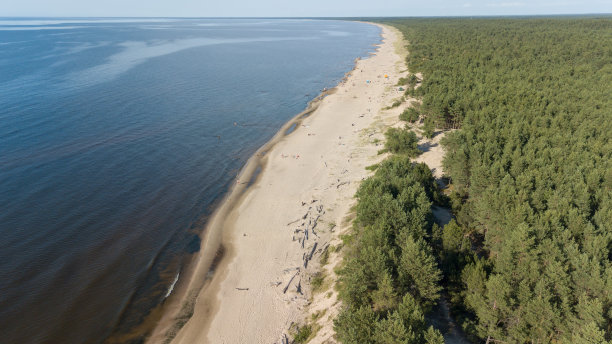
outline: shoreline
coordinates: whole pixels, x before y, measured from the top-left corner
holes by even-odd
[[[394,45],[396,41],[387,42],[391,28],[373,23],[381,28],[381,43],[377,45],[376,52],[365,59],[356,59],[354,68],[333,88],[325,91],[310,102],[305,110],[295,116],[281,127],[278,132],[249,159],[237,177],[237,183],[232,186],[211,216],[203,235],[200,251],[181,274],[189,277],[176,284],[174,292],[167,300],[159,320],[147,342],[167,342],[171,336],[173,342],[189,342],[197,338],[201,339],[205,338],[211,325],[220,311],[218,296],[224,290],[221,285],[227,278],[230,273],[228,268],[237,258],[236,252],[243,252],[236,244],[238,213],[255,190],[261,188],[261,182],[264,176],[270,174],[270,159],[277,159],[271,152],[277,150],[279,142],[290,141],[299,134],[304,134],[303,123],[308,120],[313,121],[310,115],[319,110],[329,96],[335,94],[351,81],[351,77],[355,75],[359,66],[379,55],[384,46]],[[399,73],[393,73],[395,82],[399,77]],[[248,292],[248,287],[236,288]],[[191,326],[197,321],[196,331]],[[388,80],[387,84],[393,85],[392,80]],[[368,172],[363,169],[362,174]]]
[[[188,262],[185,269],[178,273],[186,275],[185,279],[179,280],[174,286],[173,292],[156,308],[145,322],[154,321],[158,323],[153,326],[153,330],[145,339],[146,343],[168,342],[168,331],[172,331],[176,324],[183,321],[184,313],[194,306],[199,293],[204,291],[211,283],[218,270],[223,270],[223,264],[230,255],[227,245],[223,244],[221,229],[225,223],[223,217],[227,216],[240,201],[249,188],[256,183],[266,159],[266,153],[280,140],[294,132],[303,120],[315,111],[325,97],[335,93],[337,86],[322,92],[308,103],[305,109],[293,117],[280,127],[271,139],[265,143],[249,158],[236,177],[237,183],[233,184],[216,206],[202,232],[202,237],[200,249]],[[339,84],[345,81],[348,74],[354,71],[355,67],[340,80]],[[362,58],[355,58],[355,64]],[[214,254],[210,252],[214,249]]]

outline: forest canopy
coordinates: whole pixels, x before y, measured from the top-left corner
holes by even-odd
[[[357,227],[360,235],[353,247],[369,257],[350,258],[342,276],[341,295],[351,311],[342,313],[337,326],[339,338],[347,344],[352,337],[383,336],[390,331],[420,328],[419,342],[425,341],[425,327],[402,314],[401,308],[426,312],[442,290],[450,296],[454,314],[474,341],[509,343],[607,343],[612,335],[612,18],[562,17],[554,18],[399,19],[383,21],[400,29],[408,42],[408,67],[411,74],[421,73],[422,81],[410,83],[406,92],[419,100],[418,112],[425,122],[443,129],[459,129],[446,134],[444,170],[450,181],[450,194],[455,220],[444,227],[440,242],[434,243],[426,209],[428,200],[409,170],[400,160],[389,161],[378,174],[389,174],[383,181],[375,177],[360,187]],[[422,260],[421,266],[429,270],[429,280],[404,282],[411,276],[407,253]],[[343,331],[351,324],[376,324],[371,333]],[[407,208],[412,215],[414,208],[421,223],[403,215]],[[350,266],[350,259],[365,259]],[[435,255],[438,264],[432,264],[431,256]],[[435,271],[439,265],[443,277]]]

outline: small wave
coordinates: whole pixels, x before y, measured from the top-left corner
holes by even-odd
[[[173,281],[165,295],[164,298],[165,299],[169,296],[170,296],[175,286],[178,281],[180,274],[180,272],[178,272],[175,277]]]

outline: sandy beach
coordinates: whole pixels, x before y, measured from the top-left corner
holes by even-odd
[[[334,295],[312,297],[310,285],[311,277],[321,269],[319,261],[321,253],[339,240],[339,233],[348,226],[346,218],[355,202],[354,195],[360,182],[370,174],[365,168],[382,160],[386,155],[379,155],[385,129],[398,123],[398,115],[405,105],[391,109],[386,108],[403,95],[395,86],[399,78],[406,75],[401,34],[393,28],[381,25],[383,41],[376,53],[369,58],[357,61],[355,68],[336,88],[291,122],[269,143],[254,156],[241,173],[229,195],[214,214],[206,229],[200,257],[187,274],[190,278],[180,286],[148,342],[164,342],[174,335],[173,343],[281,343],[289,336],[291,324],[302,324],[306,315],[316,307],[324,307],[335,299]],[[177,332],[177,320],[185,325]],[[209,252],[218,252],[217,259]],[[212,265],[216,272],[209,273]],[[292,133],[285,134],[289,127]]]

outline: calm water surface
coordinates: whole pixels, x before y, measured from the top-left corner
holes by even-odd
[[[0,343],[100,343],[129,331],[163,298],[189,255],[199,250],[199,235],[213,204],[221,198],[248,157],[294,115],[300,112],[324,87],[334,86],[353,66],[354,58],[367,56],[380,40],[378,28],[362,23],[302,20],[52,19],[0,19],[0,262]]]

